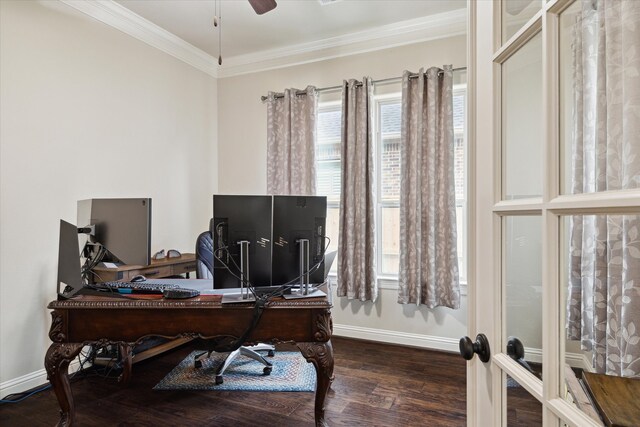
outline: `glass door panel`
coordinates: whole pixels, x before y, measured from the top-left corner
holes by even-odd
[[[506,312],[506,336],[504,341],[513,347],[507,349],[507,354],[535,376],[541,379],[542,345],[542,254],[541,247],[542,227],[541,216],[513,216],[504,218],[504,260],[505,278],[504,289]]]
[[[640,77],[637,70],[640,66],[640,61],[635,54],[640,46],[628,34],[635,34],[627,23],[640,19],[640,7],[634,12],[624,9],[622,18],[615,16],[622,10],[617,2],[594,2],[590,0],[578,0],[561,13],[559,20],[560,66],[559,74],[560,94],[560,122],[561,194],[591,193],[614,190],[640,188],[640,147],[637,136],[640,132],[640,121],[637,116],[640,109]],[[601,22],[603,16],[609,16],[606,22]]]
[[[505,374],[506,400],[506,423],[507,427],[542,426],[542,404],[534,397],[513,378]]]
[[[503,199],[510,200],[523,198],[538,197],[542,195],[542,141],[543,132],[542,109],[542,34],[537,34],[519,50],[502,64],[502,117]]]
[[[566,368],[564,372],[567,398],[588,415],[597,418],[597,411],[586,399],[580,385],[583,372],[592,372],[621,377],[640,378],[640,320],[640,215],[577,215],[562,217],[561,238],[561,278],[562,293],[566,308],[564,319],[565,330],[561,331],[566,340],[564,359]]]
[[[525,25],[542,7],[542,0],[503,0],[501,9],[502,21],[502,43],[506,41]]]

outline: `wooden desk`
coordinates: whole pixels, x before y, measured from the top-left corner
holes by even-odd
[[[218,296],[201,295],[200,297],[184,300],[146,299],[127,299],[97,296],[81,296],[68,300],[51,302],[47,307],[52,310],[52,323],[49,336],[53,342],[45,356],[45,368],[61,409],[60,426],[76,426],[74,402],[68,377],[68,364],[79,354],[83,346],[113,344],[118,346],[126,364],[120,379],[125,384],[131,376],[131,348],[144,337],[155,336],[170,338],[204,338],[219,343],[226,338],[241,336],[249,324],[253,310],[252,304],[228,305],[222,306]],[[316,426],[325,426],[324,411],[325,398],[333,376],[333,352],[330,339],[332,334],[331,305],[327,298],[304,299],[289,301],[279,298],[271,301],[263,313],[259,323],[248,338],[246,344],[261,342],[275,343],[294,342],[307,361],[315,365],[317,376],[315,399],[315,416]]]
[[[608,375],[583,372],[583,379],[586,389],[593,399],[594,403],[606,426],[615,427],[636,427],[640,426],[640,379],[621,377]]]
[[[136,275],[143,275],[147,278],[160,278],[178,275],[191,272],[196,270],[196,263],[195,254],[191,253],[183,253],[180,257],[174,258],[166,258],[159,260],[151,260],[150,264],[146,266],[138,265],[122,265],[115,268],[111,268],[97,267],[92,270],[96,273],[95,279],[101,282],[110,281],[128,281]]]

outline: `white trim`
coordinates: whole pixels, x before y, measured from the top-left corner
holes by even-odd
[[[112,0],[59,0],[63,3],[105,24],[117,29],[198,69],[213,77],[218,78],[218,70],[217,59],[188,43],[182,39],[140,16]]]
[[[502,372],[510,376],[515,380],[532,395],[532,396],[541,401],[543,393],[542,381],[529,372],[525,370],[514,360],[504,353],[500,353],[492,356],[492,363],[499,367]]]
[[[421,42],[466,34],[466,9],[459,9],[453,11],[422,17],[381,26],[376,28],[316,41],[267,50],[260,52],[226,58],[224,63],[219,69],[218,75],[222,78],[304,64],[363,53]]]
[[[410,333],[370,328],[360,327],[347,325],[333,324],[333,335],[338,336],[365,340],[379,342],[416,347],[455,353],[459,352],[459,340],[452,338]]]
[[[43,369],[0,383],[0,396],[3,398],[9,395],[21,393],[25,391],[33,389],[37,387],[46,385],[49,383],[46,371],[43,367]],[[69,364],[69,374],[75,373],[80,368],[80,364],[77,358]]]
[[[466,9],[461,9],[408,20],[386,25],[371,29],[316,41],[226,58],[223,66],[218,66],[217,59],[166,30],[138,15],[113,0],[59,0],[63,3],[103,23],[119,30],[184,62],[216,78],[233,76],[303,64],[421,42],[466,34]]]
[[[589,372],[593,372],[592,371],[591,363],[586,355],[582,353],[565,352],[565,361],[570,367],[582,369]],[[543,363],[542,354],[542,349],[538,348],[533,348],[525,347],[525,359],[527,362],[538,363]]]

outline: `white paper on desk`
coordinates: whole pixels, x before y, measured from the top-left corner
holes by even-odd
[[[104,267],[107,268],[118,268],[118,267],[115,263],[109,262],[103,262]]]

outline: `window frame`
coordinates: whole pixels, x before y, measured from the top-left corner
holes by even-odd
[[[398,275],[382,273],[382,236],[383,232],[382,221],[382,213],[384,208],[400,208],[400,200],[382,200],[382,158],[383,140],[380,125],[381,107],[386,104],[401,103],[402,97],[401,92],[392,92],[373,96],[373,113],[372,122],[374,129],[373,133],[377,171],[376,172],[377,185],[376,192],[376,235],[377,243],[376,266],[378,281],[381,289],[398,289]],[[457,237],[462,240],[462,250],[458,254],[461,276],[460,275],[461,295],[467,295],[467,276],[469,269],[468,263],[469,245],[469,214],[468,191],[469,177],[468,160],[469,156],[468,135],[468,119],[467,114],[468,92],[466,83],[453,84],[453,96],[463,95],[464,126],[462,131],[454,131],[454,145],[457,139],[462,138],[464,155],[463,160],[464,175],[463,186],[463,195],[456,193],[456,208],[460,208],[464,215],[462,222],[462,236]],[[318,113],[334,111],[341,111],[341,100],[318,102]],[[327,208],[340,208],[340,202],[327,199]],[[329,273],[330,277],[334,278],[336,273]],[[319,146],[318,140],[315,146]]]

